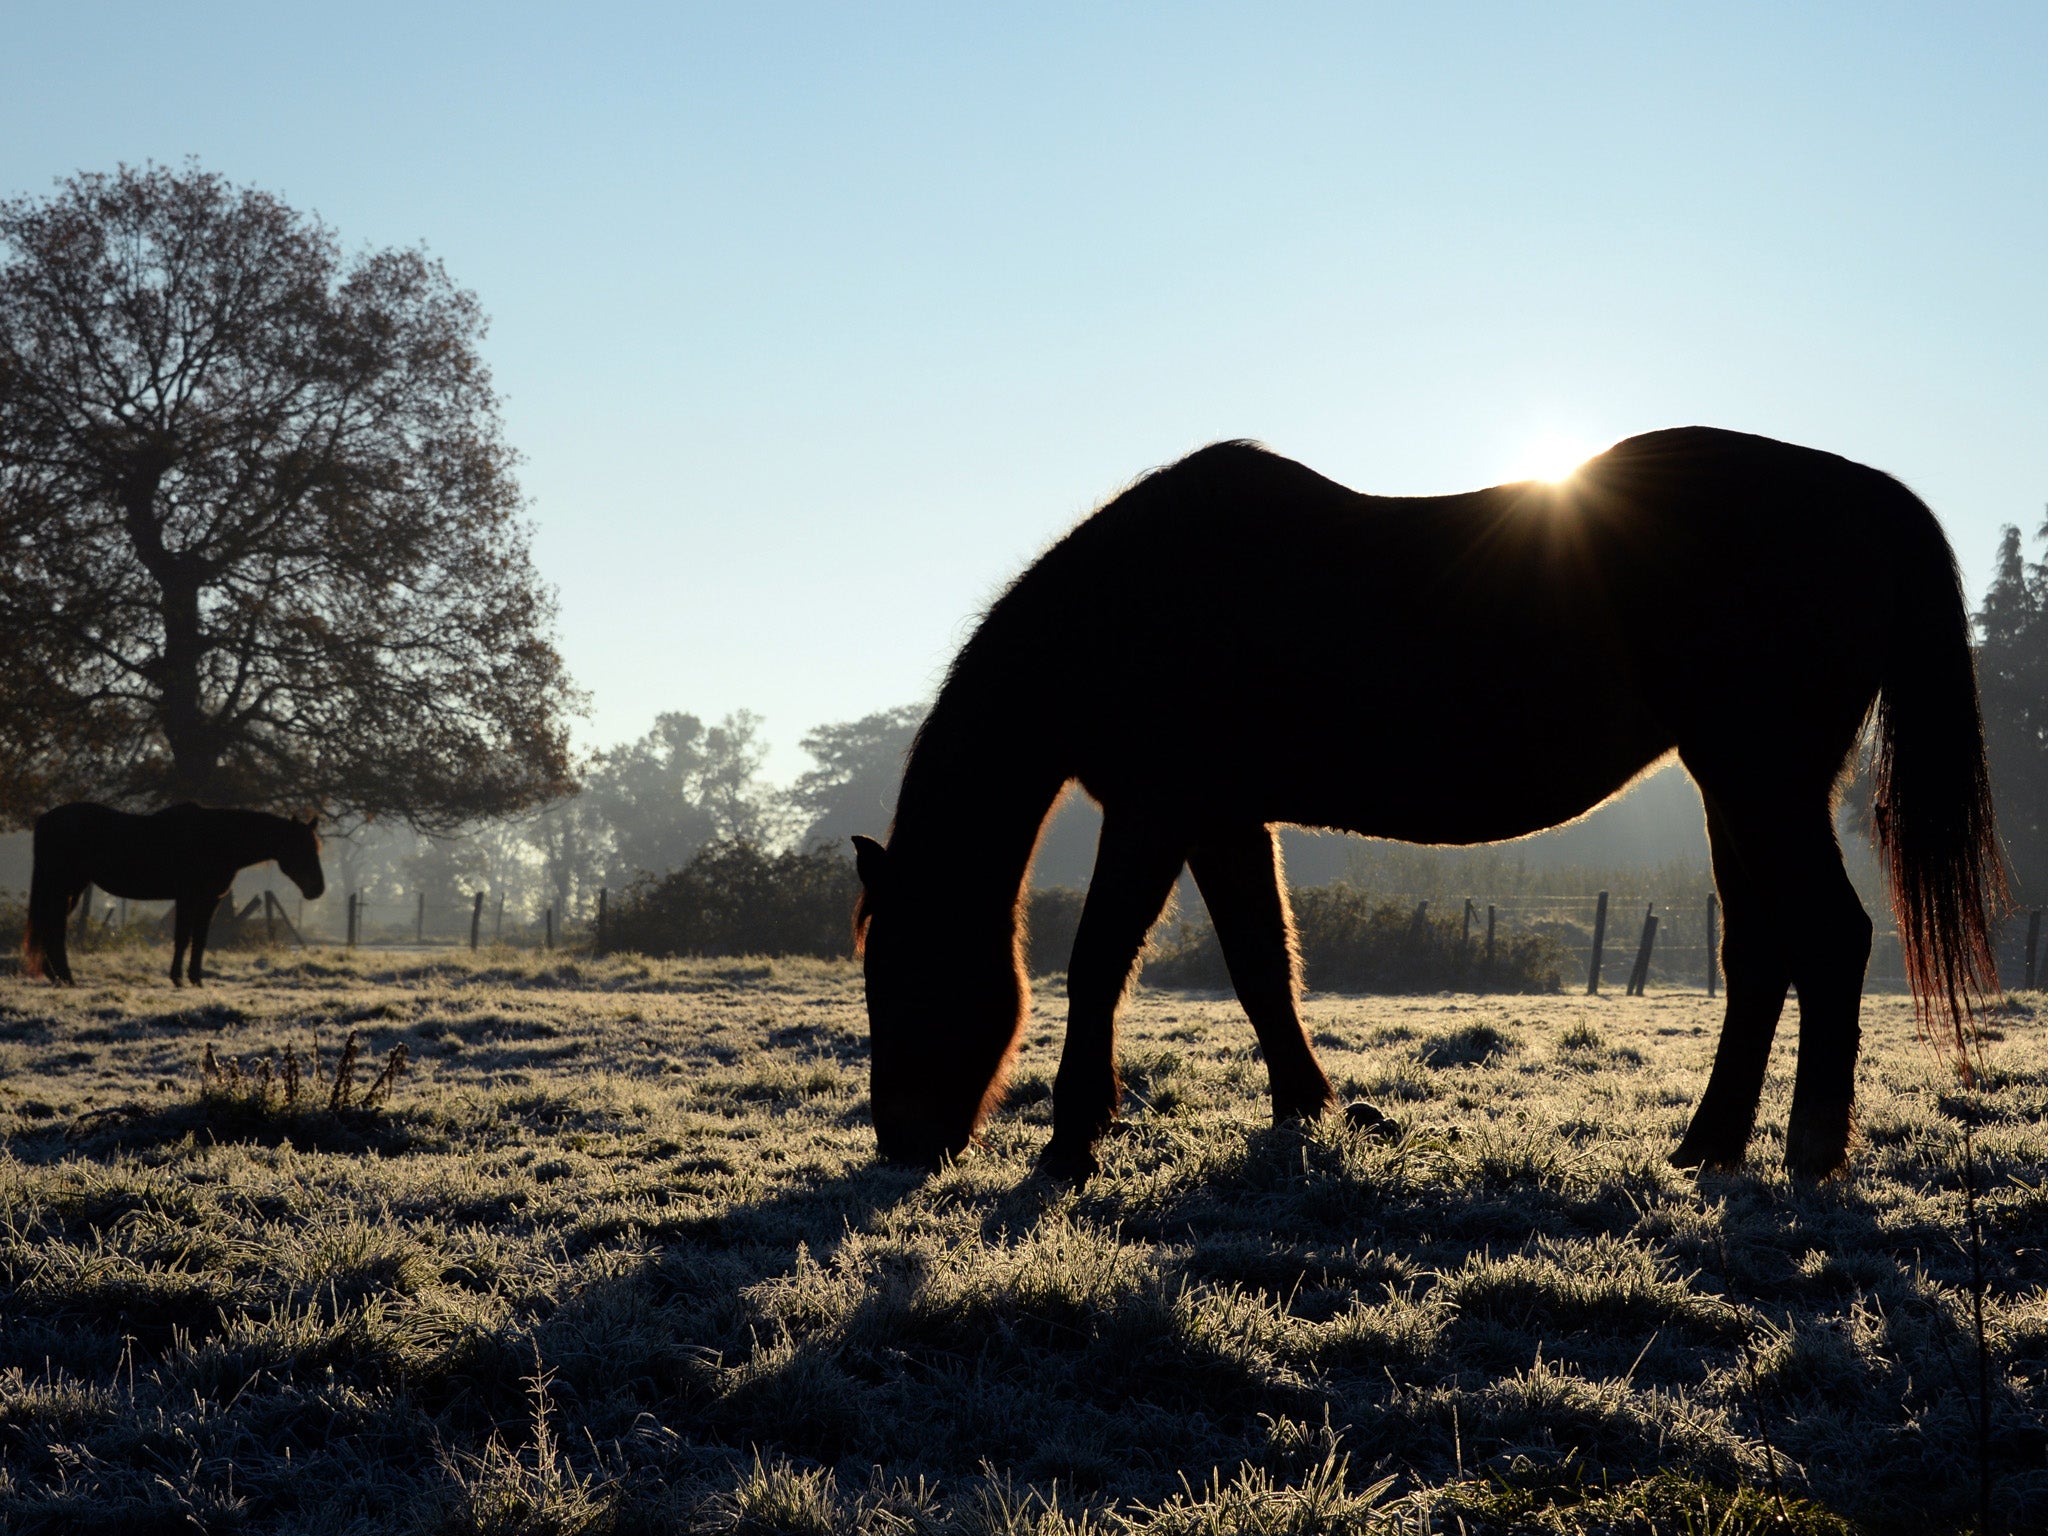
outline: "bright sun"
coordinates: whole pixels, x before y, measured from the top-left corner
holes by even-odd
[[[1583,438],[1555,432],[1544,432],[1525,441],[1515,458],[1514,478],[1538,480],[1555,483],[1567,479],[1589,458],[1600,451],[1600,447]]]

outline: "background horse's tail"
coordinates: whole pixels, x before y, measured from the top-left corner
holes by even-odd
[[[1870,806],[1872,828],[1885,869],[1902,943],[1905,971],[1925,1029],[1944,1021],[1952,1032],[1960,1065],[1968,1076],[1973,1014],[1984,998],[1998,990],[1991,923],[2009,900],[1997,834],[1966,609],[1954,556],[1930,511],[1911,496],[1894,612],[1876,713]]]

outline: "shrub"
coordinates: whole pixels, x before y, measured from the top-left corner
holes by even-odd
[[[608,916],[598,945],[601,953],[630,951],[659,956],[792,955],[838,958],[852,955],[851,915],[861,886],[852,863],[830,847],[803,852],[768,853],[752,843],[733,841],[706,846],[683,868],[660,878],[646,877],[627,890]]]
[[[1085,890],[1066,887],[1031,890],[1026,905],[1027,943],[1026,958],[1030,975],[1066,972],[1085,897]]]
[[[861,886],[852,863],[832,847],[772,854],[744,841],[706,846],[682,870],[636,882],[611,909],[599,940],[599,953],[636,952],[657,956],[790,955],[842,958],[852,954],[851,914]],[[1465,941],[1457,918],[1421,918],[1394,901],[1375,903],[1357,887],[1339,884],[1296,889],[1291,898],[1308,981],[1322,990],[1372,992],[1496,991],[1558,992],[1567,953],[1555,938],[1523,933],[1499,942],[1490,966],[1480,943]],[[1181,925],[1166,936],[1156,935],[1145,976],[1157,985],[1227,989],[1231,984],[1213,929],[1205,922]],[[1027,969],[1038,975],[1066,970],[1086,894],[1076,888],[1031,890],[1025,904]]]

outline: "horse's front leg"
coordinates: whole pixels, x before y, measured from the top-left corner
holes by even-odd
[[[1257,824],[1202,837],[1190,850],[1188,862],[1206,902],[1234,987],[1259,1040],[1268,1069],[1275,1120],[1319,1117],[1334,1101],[1335,1093],[1315,1056],[1298,1013],[1299,981],[1291,915],[1287,904],[1278,850],[1270,828]]]
[[[194,899],[191,932],[191,952],[189,978],[194,986],[203,985],[202,962],[211,920],[221,899],[219,895],[209,897],[203,896]]]
[[[1039,1164],[1052,1177],[1080,1183],[1099,1169],[1095,1146],[1115,1116],[1122,1091],[1115,1064],[1116,1015],[1146,936],[1167,902],[1183,862],[1184,842],[1161,828],[1107,808],[1092,876],[1068,969],[1069,1019],[1054,1095],[1054,1135]]]

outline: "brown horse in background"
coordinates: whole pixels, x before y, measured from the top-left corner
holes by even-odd
[[[1042,821],[1066,782],[1077,780],[1104,809],[1098,854],[1068,972],[1069,1014],[1046,1169],[1085,1178],[1119,1102],[1114,1020],[1144,940],[1185,864],[1192,870],[1268,1065],[1275,1117],[1320,1115],[1335,1097],[1302,1029],[1291,919],[1271,827],[1278,822],[1440,845],[1513,839],[1577,817],[1674,752],[1701,789],[1725,925],[1726,1013],[1710,1080],[1675,1160],[1682,1165],[1739,1165],[1754,1124],[1770,1046],[1789,987],[1798,987],[1801,1035],[1785,1155],[1795,1174],[1822,1177],[1843,1167],[1849,1141],[1861,990],[1873,928],[1843,869],[1832,817],[1839,778],[1875,710],[1872,818],[1922,1019],[1938,1014],[1963,1048],[1976,1002],[1996,987],[1990,911],[2003,895],[1965,609],[1952,553],[1929,508],[1891,477],[1835,456],[1727,431],[1687,427],[1624,440],[1560,484],[1528,482],[1437,498],[1366,497],[1248,443],[1215,444],[1140,480],[1066,535],[1013,583],[960,652],[908,759],[888,846],[857,838],[876,1138],[884,1158],[927,1165],[962,1152],[999,1096],[1030,997],[1021,959],[1019,902]],[[1194,636],[1196,654],[1167,650],[1168,636]]]
[[[57,983],[72,983],[66,944],[66,918],[89,885],[131,900],[175,900],[175,940],[170,974],[174,985],[183,985],[180,970],[189,943],[191,983],[202,984],[202,959],[212,915],[241,868],[273,860],[309,900],[325,891],[315,816],[303,821],[259,812],[180,804],[150,815],[130,814],[82,801],[57,807],[39,817],[34,826],[32,886],[24,943],[24,968],[31,977],[48,972]]]

